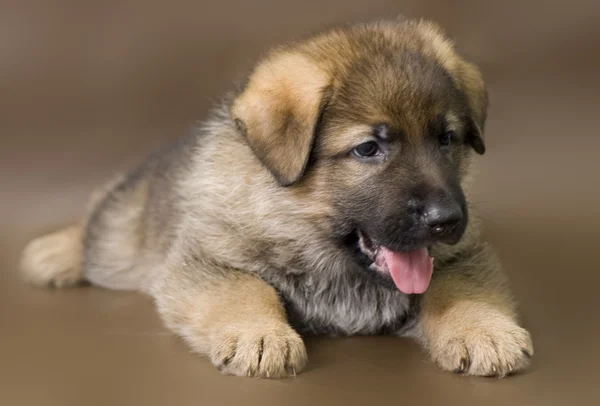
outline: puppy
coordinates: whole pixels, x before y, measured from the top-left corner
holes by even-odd
[[[468,199],[472,157],[485,151],[483,133],[489,97],[480,71],[457,54],[452,43],[435,23],[402,19],[336,27],[299,42],[276,48],[257,64],[240,91],[228,97],[194,133],[152,155],[129,174],[118,177],[94,195],[84,220],[68,228],[32,241],[22,255],[22,273],[36,285],[70,286],[85,281],[110,289],[137,290],[151,295],[166,326],[182,337],[193,350],[206,356],[225,374],[276,378],[299,373],[308,362],[302,334],[355,335],[388,334],[412,337],[421,342],[441,369],[470,375],[503,377],[526,367],[533,352],[530,334],[518,324],[515,304],[500,265],[490,247],[480,238],[478,223]]]

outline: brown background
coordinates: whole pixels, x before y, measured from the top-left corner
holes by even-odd
[[[160,405],[208,405],[235,404],[294,405],[377,404],[600,405],[599,256],[595,249],[600,227],[600,108],[600,3],[528,1],[305,0],[301,1],[238,0],[153,2],[140,0],[0,1],[0,365],[0,405]],[[505,380],[463,378],[438,371],[413,342],[391,338],[318,339],[307,342],[312,368],[292,381],[281,382],[222,377],[202,358],[189,354],[185,346],[162,327],[149,300],[138,295],[90,288],[66,291],[35,290],[20,283],[16,274],[17,255],[28,238],[78,218],[89,191],[116,171],[130,166],[157,144],[181,135],[268,47],[335,22],[397,15],[432,17],[444,25],[466,55],[481,66],[488,82],[492,101],[487,131],[489,152],[481,160],[481,174],[477,184],[478,200],[486,215],[486,230],[504,261],[522,305],[523,319],[537,343],[534,364],[526,374]]]

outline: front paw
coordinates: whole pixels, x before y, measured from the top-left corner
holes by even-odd
[[[280,322],[268,322],[228,326],[212,335],[210,357],[213,364],[226,375],[249,376],[265,378],[280,378],[297,375],[306,365],[307,357],[305,346],[300,336],[287,324]]]
[[[434,361],[443,369],[467,375],[503,377],[514,373],[527,367],[533,354],[533,346],[530,334],[524,329],[517,325],[513,319],[493,309],[465,309],[464,313],[457,311],[441,320],[430,337],[429,348]]]

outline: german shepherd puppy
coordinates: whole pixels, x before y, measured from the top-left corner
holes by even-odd
[[[485,152],[483,133],[488,101],[487,92],[480,70],[460,57],[453,44],[435,23],[401,19],[336,27],[299,42],[276,48],[257,64],[240,91],[227,98],[194,133],[150,157],[132,172],[117,179],[93,196],[88,213],[79,224],[32,241],[23,252],[22,271],[27,279],[37,285],[70,286],[82,281],[113,289],[139,290],[152,296],[165,325],[183,338],[194,351],[207,356],[223,373],[244,376],[283,377],[300,372],[308,360],[301,334],[355,335],[388,334],[413,337],[423,344],[440,368],[470,375],[503,377],[526,367],[533,352],[530,334],[518,324],[515,305],[504,274],[490,247],[480,237],[476,218],[468,201],[472,158]]]

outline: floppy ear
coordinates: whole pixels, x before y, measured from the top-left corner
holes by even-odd
[[[457,80],[457,84],[466,97],[469,109],[470,125],[468,126],[467,139],[469,143],[478,154],[485,154],[485,146],[483,133],[487,116],[488,100],[487,90],[480,70],[474,65],[461,58],[455,51],[455,45],[444,33],[442,28],[437,24],[431,21],[422,20],[417,24],[423,37],[431,46],[432,52],[453,76]]]
[[[470,110],[471,124],[467,134],[467,140],[476,152],[481,155],[485,153],[484,133],[483,133],[487,116],[488,100],[488,95],[484,80],[480,71],[477,67],[463,60],[459,67],[458,75],[462,89],[466,96]]]
[[[288,51],[280,51],[272,55],[256,67],[243,91],[233,102],[232,114],[237,123],[244,131],[250,147],[263,164],[275,177],[282,186],[288,186],[299,180],[304,172],[312,149],[316,126],[324,101],[324,93],[330,81],[329,75],[306,56]]]

